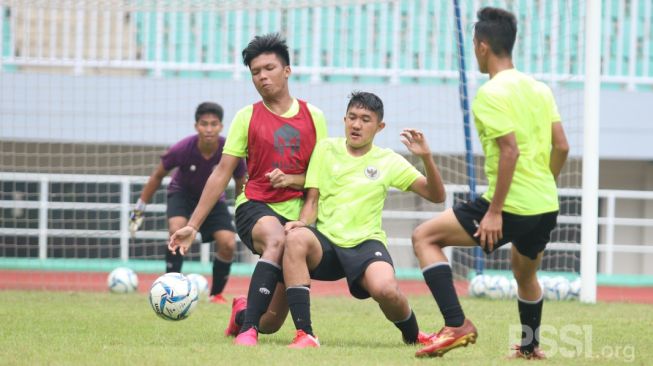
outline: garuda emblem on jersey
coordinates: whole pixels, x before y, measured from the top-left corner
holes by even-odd
[[[379,176],[380,174],[377,168],[372,166],[367,166],[369,167],[366,167],[364,172],[366,177],[367,177],[371,180],[376,180]]]

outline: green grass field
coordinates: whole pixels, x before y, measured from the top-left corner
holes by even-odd
[[[462,302],[467,314],[478,326],[480,340],[474,345],[452,351],[440,359],[416,359],[413,355],[418,347],[401,344],[399,331],[385,319],[373,300],[361,301],[346,297],[313,297],[313,326],[323,346],[319,349],[290,350],[285,347],[292,339],[294,331],[290,318],[277,334],[260,336],[260,346],[255,348],[234,347],[222,334],[230,312],[229,307],[202,302],[187,320],[176,322],[162,320],[154,314],[144,294],[117,295],[106,293],[2,291],[0,303],[0,365],[224,365],[395,365],[418,364],[459,365],[504,364],[508,353],[511,326],[518,324],[515,301],[497,301],[463,298]],[[650,305],[604,303],[595,305],[586,305],[575,302],[546,302],[543,322],[547,327],[545,351],[551,356],[546,364],[605,365],[624,363],[639,365],[649,364],[651,359],[650,339],[653,316]],[[433,300],[426,296],[409,297],[423,331],[436,331],[442,324]]]

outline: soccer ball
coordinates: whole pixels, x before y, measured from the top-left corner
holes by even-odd
[[[567,300],[570,289],[570,283],[566,278],[562,277],[554,277],[547,283],[544,289],[544,297],[548,300]]]
[[[543,293],[545,292],[547,287],[548,287],[551,280],[551,277],[547,276],[543,276],[538,278],[538,281],[540,285],[541,290]]]
[[[208,280],[203,275],[194,273],[190,273],[192,274],[187,274],[186,277],[198,288],[198,292],[200,297],[207,297],[209,293],[209,287]]]
[[[137,289],[138,285],[138,278],[134,271],[129,268],[125,267],[118,267],[111,272],[108,276],[107,280],[107,284],[110,291],[116,293],[128,293],[133,292]]]
[[[486,296],[492,299],[504,299],[509,298],[510,294],[510,289],[511,285],[509,280],[502,276],[492,276],[488,285],[486,288]]]
[[[575,300],[579,299],[580,295],[581,285],[581,281],[579,278],[572,281],[570,283],[569,290],[567,298],[571,300]]]
[[[486,295],[486,291],[487,285],[490,280],[490,276],[484,275],[476,275],[469,283],[468,288],[468,292],[470,296],[477,297],[482,297]]]
[[[510,291],[509,298],[514,299],[518,297],[518,285],[516,279],[512,278],[510,281]]]
[[[185,276],[179,273],[168,273],[161,276],[154,281],[150,289],[149,299],[150,304],[157,315],[167,320],[182,320],[188,317],[192,312],[196,306],[198,301],[198,288]]]

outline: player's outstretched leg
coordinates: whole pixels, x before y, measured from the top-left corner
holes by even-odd
[[[431,340],[427,346],[419,350],[416,354],[417,357],[438,357],[455,348],[475,343],[478,336],[477,330],[470,320],[466,319],[459,302],[453,285],[451,269],[447,262],[441,262],[428,267],[423,270],[423,274],[428,285],[445,320],[445,325]]]
[[[413,247],[420,264],[425,281],[433,296],[444,319],[445,326],[432,338],[431,343],[416,353],[416,357],[430,357],[441,356],[452,349],[474,343],[478,336],[477,330],[470,320],[466,319],[458,298],[454,285],[452,271],[447,258],[444,254],[442,248],[448,245],[475,246],[476,244],[472,237],[462,228],[452,209],[448,209],[439,216],[419,225],[415,230],[412,237]]]
[[[419,343],[425,345],[429,343],[433,335],[420,331],[418,325],[416,317],[409,305],[407,299],[399,289],[394,273],[393,267],[389,262],[381,261],[375,261],[368,265],[360,281],[361,285],[378,304],[385,316],[389,320],[401,331],[403,342],[407,344],[414,344]]]

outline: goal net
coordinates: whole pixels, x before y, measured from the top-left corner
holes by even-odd
[[[383,222],[400,277],[417,278],[420,273],[410,245],[411,232],[417,225],[470,195],[459,87],[459,59],[453,1],[385,1],[381,0],[281,1],[72,1],[48,2],[8,0],[0,2],[0,268],[0,287],[81,289],[97,288],[96,277],[122,265],[147,273],[163,273],[167,236],[165,183],[148,206],[144,227],[133,239],[128,235],[128,213],[162,154],[170,145],[194,132],[194,108],[203,101],[215,101],[225,108],[225,136],[235,111],[259,99],[239,54],[254,35],[277,31],[286,37],[291,51],[291,94],[324,110],[331,136],[341,136],[348,93],[356,89],[377,93],[385,102],[387,128],[376,138],[376,144],[408,155],[398,136],[402,128],[413,127],[424,130],[447,185],[447,202],[436,206],[410,193],[389,192]],[[579,271],[581,138],[582,120],[583,1],[460,1],[465,65],[470,99],[487,77],[478,73],[471,42],[476,9],[486,5],[503,6],[517,14],[519,31],[514,56],[517,67],[552,85],[573,153],[561,176],[561,216],[544,259],[543,270],[574,274]],[[449,253],[458,279],[469,278],[481,260],[472,250],[455,249]],[[210,273],[211,244],[196,245],[184,265],[184,272]],[[484,189],[482,150],[472,129],[472,162],[478,193]],[[509,251],[502,250],[481,259],[483,270],[509,270]],[[240,244],[236,262],[249,263],[255,258]],[[235,265],[233,271],[246,273],[248,267]],[[59,273],[55,283],[46,283],[53,272]],[[228,190],[228,200],[233,204],[233,189]],[[418,166],[419,160],[407,157]]]

